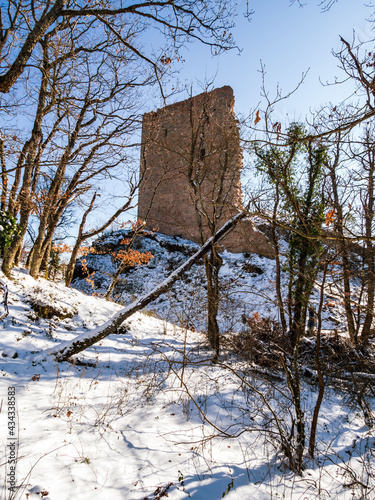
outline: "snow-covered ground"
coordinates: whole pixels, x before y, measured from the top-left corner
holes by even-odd
[[[42,362],[35,362],[35,352],[53,347],[59,342],[91,330],[117,312],[121,306],[42,279],[35,281],[21,269],[13,271],[12,280],[3,279],[9,286],[9,315],[0,322],[1,440],[2,455],[0,465],[2,492],[0,498],[41,498],[57,500],[150,499],[162,498],[165,492],[172,499],[216,500],[222,498],[246,500],[291,499],[375,499],[375,436],[353,398],[344,391],[328,388],[322,406],[317,439],[318,449],[315,460],[306,458],[302,477],[291,472],[281,451],[275,426],[275,416],[286,429],[290,428],[291,402],[283,381],[248,372],[247,363],[224,351],[219,364],[213,366],[205,337],[197,327],[194,332],[160,318],[164,299],[158,302],[159,309],[136,314],[127,321],[120,334],[111,336],[84,352],[77,363],[56,363],[51,356]],[[318,389],[303,381],[302,401],[308,433]],[[244,278],[248,287],[250,277],[269,296],[273,261],[267,261],[262,267],[270,272]],[[225,257],[223,276],[239,265],[228,253]],[[262,301],[253,297],[255,311],[267,312]],[[156,278],[162,279],[164,270],[155,266]],[[14,493],[8,490],[14,476],[17,487]],[[368,398],[367,402],[371,412],[375,400]],[[15,421],[12,411],[15,391]],[[145,275],[139,280],[145,288]],[[15,428],[15,437],[9,434]]]
[[[222,333],[242,330],[247,319],[255,313],[263,317],[278,319],[278,312],[275,288],[275,261],[255,254],[234,254],[226,251],[221,254],[223,262],[220,272],[221,297],[219,307],[219,322]],[[199,247],[196,243],[177,237],[172,237],[157,233],[151,233],[135,241],[135,248],[141,252],[149,252],[154,256],[148,264],[127,269],[120,277],[112,295],[115,300],[127,305],[142,294],[150,291],[196,251]],[[164,294],[146,308],[150,314],[175,324],[186,325],[195,330],[204,330],[207,322],[206,315],[207,293],[204,267],[201,261],[184,274],[168,294]],[[102,237],[96,241],[95,246],[97,253],[104,250],[105,254],[93,253],[83,257],[89,273],[88,279],[82,274],[73,280],[72,287],[89,294],[104,295],[111,282],[118,264],[108,251],[116,253],[123,248],[120,243],[130,233],[125,230],[119,230]],[[344,311],[341,293],[334,286],[323,311],[323,328],[345,330]],[[319,287],[317,287],[311,301],[317,311],[319,300]],[[287,290],[286,276],[283,276],[283,285],[286,296]],[[282,248],[286,246],[286,242],[281,241]]]

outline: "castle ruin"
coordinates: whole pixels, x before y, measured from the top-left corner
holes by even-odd
[[[138,218],[146,221],[146,227],[170,236],[178,236],[202,243],[242,208],[241,174],[242,166],[242,151],[239,138],[238,123],[234,114],[234,97],[232,87],[227,86],[199,95],[144,115],[142,127],[141,176],[138,209]],[[228,235],[221,241],[221,245],[229,251],[236,253],[243,252],[253,252],[269,257],[273,257],[273,250],[266,236],[254,227],[250,220],[244,220]]]

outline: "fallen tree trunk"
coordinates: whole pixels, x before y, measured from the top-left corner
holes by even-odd
[[[63,342],[55,347],[37,354],[34,361],[40,361],[46,358],[48,354],[53,355],[57,361],[65,361],[72,356],[79,353],[108,336],[117,332],[118,327],[127,319],[135,313],[141,310],[161,295],[170,289],[173,284],[178,280],[183,273],[189,269],[202,257],[209,252],[212,246],[214,245],[231,231],[241,219],[246,218],[247,211],[242,211],[224,224],[224,226],[212,237],[190,258],[173,272],[168,278],[158,285],[150,292],[142,296],[137,300],[115,314],[109,321],[92,331],[83,334],[70,341]]]

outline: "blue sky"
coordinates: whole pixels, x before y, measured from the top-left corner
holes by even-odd
[[[375,7],[366,7],[361,0],[340,0],[327,12],[323,13],[318,0],[306,0],[306,4],[301,8],[296,2],[290,6],[289,0],[249,0],[250,6],[255,12],[250,23],[243,14],[246,10],[246,1],[239,2],[236,26],[232,31],[235,39],[242,51],[240,55],[234,50],[216,57],[212,57],[208,48],[198,44],[189,45],[183,52],[185,62],[178,76],[182,86],[194,83],[194,93],[200,93],[198,81],[202,82],[215,76],[214,87],[229,85],[234,89],[237,112],[245,114],[257,105],[260,99],[261,76],[259,72],[261,60],[266,67],[267,75],[267,86],[272,96],[278,83],[285,92],[292,90],[300,80],[301,74],[309,69],[306,81],[295,95],[287,101],[284,101],[278,111],[280,122],[287,114],[290,120],[302,119],[309,111],[328,101],[336,102],[350,94],[349,88],[335,86],[327,87],[322,86],[319,80],[333,82],[335,76],[343,76],[337,67],[337,61],[331,52],[340,48],[340,35],[352,41],[353,29],[362,40],[369,40],[375,36],[372,25],[365,19],[370,17]],[[171,102],[184,98],[179,96],[172,98]]]
[[[177,77],[181,88],[193,86],[193,94],[199,94],[202,90],[199,84],[211,79],[216,75],[214,86],[230,85],[234,91],[236,102],[235,108],[237,115],[246,115],[257,107],[261,100],[261,89],[260,60],[267,68],[266,82],[270,95],[274,94],[277,84],[286,92],[292,90],[299,82],[303,72],[309,71],[307,78],[296,94],[281,103],[274,114],[274,120],[283,123],[297,120],[302,121],[309,112],[330,101],[337,103],[351,94],[351,86],[323,86],[319,80],[333,82],[335,77],[342,77],[337,61],[332,54],[332,50],[338,50],[340,46],[340,35],[352,41],[353,29],[362,40],[369,40],[375,37],[371,24],[365,19],[370,17],[375,8],[366,7],[362,0],[338,0],[328,12],[322,13],[319,0],[306,0],[306,4],[302,9],[296,2],[291,6],[289,0],[249,0],[250,8],[256,10],[250,23],[244,16],[247,0],[238,2],[238,12],[235,26],[232,31],[237,44],[242,50],[241,55],[235,50],[223,54],[218,57],[212,57],[209,48],[197,43],[188,45],[183,51],[184,64],[176,67],[179,71],[171,80],[171,85],[175,86]],[[164,105],[156,88],[154,94],[147,99],[144,111],[148,112]],[[167,104],[185,99],[187,94],[182,93],[172,97]],[[146,44],[155,43],[154,33],[146,33]],[[122,192],[121,186],[116,183],[115,190]],[[136,208],[131,215],[136,216]]]

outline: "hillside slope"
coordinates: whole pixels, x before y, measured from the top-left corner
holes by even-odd
[[[0,322],[1,430],[1,446],[5,453],[0,464],[2,487],[1,499],[28,498],[98,500],[103,498],[135,500],[162,498],[167,491],[170,499],[216,500],[224,497],[237,500],[281,498],[332,499],[375,498],[375,474],[373,420],[374,399],[370,384],[361,388],[361,405],[355,392],[340,384],[326,389],[318,429],[316,458],[312,460],[306,455],[302,477],[292,474],[281,448],[278,424],[292,437],[293,419],[290,397],[282,374],[262,369],[224,349],[220,362],[213,366],[204,335],[151,316],[138,313],[128,320],[118,335],[112,335],[86,351],[75,364],[55,362],[52,358],[36,364],[33,353],[92,329],[118,310],[120,306],[41,279],[35,281],[20,269],[13,272],[12,280],[1,277],[9,286],[9,315]],[[302,382],[302,403],[308,432],[317,395],[315,383],[307,379]],[[12,415],[12,398],[7,406],[7,395],[15,394],[16,416]],[[16,488],[13,494],[9,489],[14,465]],[[15,451],[8,447],[14,442]]]
[[[255,254],[234,254],[226,251],[221,254],[223,265],[220,271],[221,293],[221,301],[219,307],[219,323],[222,334],[230,331],[241,332],[247,320],[255,314],[278,319],[275,288],[275,261]],[[121,275],[112,295],[117,302],[126,305],[141,295],[151,290],[196,251],[200,247],[193,242],[176,237],[171,237],[158,233],[150,233],[136,239],[134,248],[141,252],[150,252],[154,256],[148,264],[126,269]],[[160,297],[148,307],[148,311],[160,318],[178,324],[187,325],[193,329],[205,331],[207,299],[205,274],[202,261],[182,277],[168,294]],[[103,295],[110,284],[118,264],[113,255],[125,248],[120,242],[130,234],[125,230],[120,230],[99,238],[94,244],[95,253],[90,253],[82,258],[84,265],[78,260],[72,286],[86,293]],[[324,328],[330,330],[334,328],[345,330],[345,324],[340,296],[338,290],[333,290],[323,314]],[[318,288],[311,302],[317,309],[318,299]],[[283,276],[283,290],[287,293],[286,276]]]

